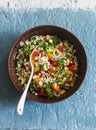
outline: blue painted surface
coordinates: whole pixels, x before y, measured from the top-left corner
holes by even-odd
[[[39,9],[35,11],[21,10],[22,11],[8,10],[9,11],[0,10],[0,126],[1,130],[8,128],[8,130],[11,128],[18,129],[23,128],[21,129],[42,130],[46,128],[46,129],[50,129],[55,130],[55,129],[62,130],[96,130],[96,13],[90,11],[86,11],[80,10],[76,11],[67,9],[68,10],[58,9],[47,10]],[[23,116],[19,116],[16,111],[16,107],[19,99],[21,95],[20,94],[15,88],[12,83],[9,77],[8,72],[7,64],[8,56],[10,49],[13,43],[17,38],[17,37],[28,29],[41,24],[52,24],[60,26],[65,28],[72,32],[79,38],[83,45],[87,54],[88,62],[88,69],[86,77],[80,89],[71,97],[64,101],[57,103],[49,105],[33,102],[27,99],[25,107]]]

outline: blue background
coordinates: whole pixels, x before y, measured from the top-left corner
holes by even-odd
[[[31,11],[25,10],[18,10],[20,11],[12,10],[8,10],[6,11],[2,9],[0,11],[0,126],[1,130],[14,128],[15,129],[25,129],[38,130],[49,129],[56,130],[54,129],[63,130],[96,130],[96,13],[89,11],[80,10],[76,11],[69,9],[63,10],[65,9],[58,8],[56,9],[48,9],[50,10],[44,9],[46,10],[40,9]],[[8,64],[7,64],[9,52],[14,42],[20,34],[33,27],[38,25],[42,25],[44,24],[52,24],[60,26],[66,28],[78,37],[85,49],[87,55],[88,63],[88,67],[86,76],[84,81],[79,90],[71,97],[61,102],[53,104],[42,104],[34,102],[31,101],[27,99],[23,115],[19,116],[16,111],[16,107],[19,99],[21,95],[15,88],[10,79],[8,72]]]

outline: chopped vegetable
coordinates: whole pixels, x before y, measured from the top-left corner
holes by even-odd
[[[61,90],[60,93],[60,95],[64,94],[66,91],[65,90]]]
[[[39,51],[34,51],[33,54],[34,59],[35,57],[39,56]]]
[[[70,74],[68,75],[73,74],[73,72],[69,70],[65,70],[67,74]]]
[[[52,59],[53,58],[53,54],[49,53],[48,54],[48,59]]]
[[[24,54],[26,55],[30,55],[32,51],[34,48],[34,46],[30,44],[24,44],[23,49]]]
[[[38,82],[42,79],[40,78],[36,78],[35,77],[34,82]]]
[[[64,50],[64,46],[58,46],[58,48],[57,49],[61,52],[65,51]]]
[[[43,70],[46,71],[48,70],[48,64],[46,62],[43,66]]]
[[[60,85],[59,87],[56,83],[52,85],[54,86],[52,87],[54,91],[59,91],[60,89]]]
[[[54,96],[52,90],[51,89],[51,85],[52,84],[48,83],[46,85],[46,91],[50,99],[51,98]]]
[[[34,68],[34,72],[37,72],[39,70],[39,66],[35,66]]]
[[[32,59],[32,64],[34,65],[35,64],[35,60]]]

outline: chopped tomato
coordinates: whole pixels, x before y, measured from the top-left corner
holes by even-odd
[[[38,87],[36,91],[37,91],[38,95],[39,94],[43,91],[43,88],[42,87]]]
[[[60,45],[60,46],[57,47],[57,49],[61,52],[65,51],[64,50],[64,47]]]
[[[48,97],[46,96],[48,96],[46,92],[45,93],[42,87],[38,87],[36,91],[36,92],[42,96]]]
[[[78,68],[77,65],[72,65],[70,68],[70,69],[73,73],[77,73],[78,72]]]
[[[48,63],[49,61],[51,65],[53,61],[50,59],[48,59]]]
[[[40,49],[39,54],[41,54],[42,57],[43,55],[43,50],[41,50]]]
[[[49,68],[48,71],[50,73],[54,73],[58,71],[58,68],[56,67],[51,67],[53,68]]]
[[[45,76],[45,74],[41,72],[40,71],[39,76],[40,78],[44,78]]]
[[[70,61],[67,66],[68,67],[70,67],[74,65],[75,64],[73,60],[70,60]]]
[[[56,67],[58,66],[58,63],[55,61],[54,62],[53,60],[52,65]]]
[[[39,56],[39,52],[38,51],[34,51],[33,54],[34,59],[35,57]]]
[[[53,86],[53,91],[59,91],[60,90],[60,86]]]
[[[53,60],[49,59],[48,62],[51,62],[49,63],[56,67],[58,66],[58,63],[55,61],[51,61]]]

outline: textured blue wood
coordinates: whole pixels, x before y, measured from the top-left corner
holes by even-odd
[[[69,130],[96,130],[96,13],[95,13],[91,11],[85,11],[81,10],[75,11],[67,9],[67,10],[60,9],[58,8],[59,9],[55,9],[47,10],[39,9],[35,11],[22,10],[20,11],[10,10],[8,11],[0,10],[0,126],[1,130],[8,128],[8,130],[12,128],[17,129],[29,129],[33,130],[34,129],[43,130],[44,128],[48,129]],[[80,89],[71,97],[64,101],[54,104],[49,105],[43,104],[38,103],[27,100],[26,103],[23,116],[19,116],[16,112],[16,108],[18,101],[20,97],[20,93],[16,90],[9,77],[8,72],[7,64],[8,56],[10,49],[13,43],[17,38],[17,37],[28,29],[41,24],[52,24],[60,26],[65,28],[72,32],[79,38],[83,45],[87,54],[88,62],[88,68],[86,77]]]

